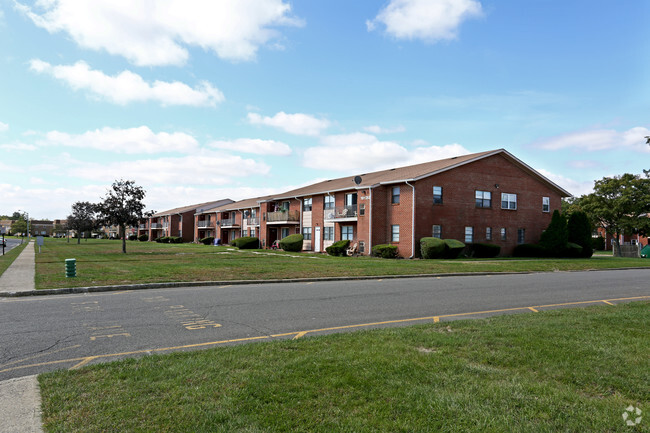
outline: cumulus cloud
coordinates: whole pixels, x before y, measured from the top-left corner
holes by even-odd
[[[225,185],[231,183],[234,177],[244,177],[252,175],[266,175],[270,170],[268,165],[254,160],[226,154],[222,152],[213,152],[203,150],[187,156],[137,160],[98,164],[94,163],[79,165],[71,169],[69,175],[95,181],[111,182],[118,177],[136,179],[144,184],[155,185]]]
[[[6,123],[0,122],[0,132],[4,132],[8,130],[9,129],[9,125]]]
[[[543,169],[535,169],[540,173],[556,184],[572,194],[574,196],[579,196],[593,192],[594,181],[578,181],[568,177],[547,171]]]
[[[39,59],[32,59],[30,63],[30,69],[35,72],[48,74],[65,83],[75,90],[86,90],[93,96],[120,105],[124,105],[134,102],[145,102],[150,101],[157,102],[165,106],[176,105],[199,106],[215,106],[225,99],[223,93],[206,81],[202,81],[194,89],[179,81],[169,82],[157,80],[151,83],[147,82],[139,75],[127,70],[121,72],[114,76],[107,75],[100,71],[91,69],[85,61],[79,61],[72,65],[52,65]]]
[[[237,140],[223,141],[215,141],[208,144],[215,148],[259,155],[265,155],[286,156],[291,154],[291,148],[286,144],[282,142],[272,140],[268,140],[245,138],[235,139]]]
[[[573,132],[557,136],[535,143],[533,146],[548,150],[557,150],[571,148],[582,151],[588,151],[592,152],[605,150],[622,149],[622,148],[637,152],[650,153],[650,146],[648,146],[644,137],[650,135],[650,129],[643,127],[634,127],[625,131],[618,131],[611,129],[598,129]]]
[[[383,128],[377,125],[373,125],[369,126],[363,127],[364,131],[374,134],[387,134],[403,132],[406,130],[402,125],[392,128]]]
[[[366,22],[369,31],[374,30],[378,24],[383,24],[388,34],[398,39],[419,39],[429,42],[435,42],[439,40],[455,39],[460,25],[464,20],[482,15],[482,8],[480,2],[473,0],[391,0],[389,4],[372,20]]]
[[[283,112],[279,112],[272,117],[262,116],[256,113],[248,113],[248,120],[251,124],[271,126],[285,131],[292,134],[299,135],[304,135],[315,136],[319,134],[330,126],[330,122],[325,119],[320,119],[310,115],[301,113],[289,114]]]
[[[170,133],[164,132],[155,133],[145,126],[141,126],[136,128],[118,129],[107,127],[79,134],[72,134],[56,131],[46,132],[45,139],[39,142],[40,145],[57,145],[88,149],[89,148],[109,152],[132,154],[144,153],[149,154],[156,154],[168,152],[181,152],[186,153],[194,151],[199,147],[195,138],[187,134],[179,132]]]
[[[303,21],[291,16],[291,6],[283,0],[248,0],[226,1],[200,0],[168,0],[163,3],[144,0],[47,0],[36,2],[35,8],[16,2],[15,6],[38,26],[51,33],[62,32],[67,34],[81,47],[96,50],[104,50],[111,54],[122,56],[138,66],[183,65],[189,57],[188,47],[196,47],[212,51],[221,58],[232,61],[247,61],[255,58],[259,47],[271,42],[278,46],[282,36],[275,28],[279,26],[303,26]]]
[[[410,150],[393,141],[382,141],[373,135],[359,132],[359,133],[326,136],[321,139],[322,146],[308,148],[304,154],[303,166],[311,168],[348,171],[355,170],[372,171],[447,158],[469,153],[469,151],[458,144],[443,146],[418,147]]]

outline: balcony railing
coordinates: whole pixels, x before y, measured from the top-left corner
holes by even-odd
[[[248,217],[247,220],[247,225],[251,226],[252,225],[258,225],[260,224],[260,220],[259,217]]]
[[[324,212],[324,219],[329,220],[344,219],[357,218],[358,214],[357,208],[356,204],[351,206],[339,206],[334,208],[326,209]]]
[[[162,229],[162,224],[158,223],[151,223],[151,229]]]
[[[276,212],[268,212],[266,215],[266,223],[290,222],[300,222],[300,216],[299,211],[278,211]]]
[[[144,230],[147,229],[147,224],[140,224],[139,227],[140,230]]]
[[[224,226],[232,226],[236,225],[236,221],[235,218],[229,218],[227,219],[218,220],[217,222],[217,225]]]
[[[163,223],[162,226],[163,229],[167,229],[169,227],[169,223]]]
[[[210,220],[202,220],[198,221],[198,228],[205,228],[212,227],[214,226],[214,222]]]

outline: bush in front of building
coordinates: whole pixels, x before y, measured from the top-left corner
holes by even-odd
[[[606,242],[605,238],[601,236],[598,236],[592,239],[592,245],[594,250],[602,251],[606,250]]]
[[[207,237],[200,239],[200,242],[204,244],[205,245],[213,245],[214,243],[214,237]]]
[[[130,241],[134,241],[137,240],[138,236],[135,234],[130,234],[127,239]]]
[[[260,245],[259,239],[256,237],[240,237],[242,238],[237,238],[234,242],[236,247],[240,249],[258,249]]]
[[[138,240],[142,242],[145,242],[149,240],[149,238],[148,234],[143,234],[139,236],[138,235]]]
[[[487,243],[473,243],[471,244],[467,244],[465,251],[467,256],[473,258],[492,258],[498,256],[502,247],[498,245]]]
[[[279,243],[279,247],[283,250],[289,252],[298,252],[302,251],[304,238],[302,234],[292,234],[282,239]]]
[[[397,257],[398,250],[397,246],[385,244],[381,244],[379,245],[373,246],[372,251],[372,255],[375,257],[379,257],[388,259],[392,259]]]
[[[330,246],[325,248],[327,253],[331,256],[347,256],[347,248],[349,247],[350,241],[348,240],[343,240],[335,242]]]
[[[531,257],[540,258],[547,257],[548,253],[546,249],[539,245],[535,244],[520,244],[515,247],[513,251],[513,257]]]
[[[563,252],[563,257],[570,258],[585,258],[584,254],[584,250],[583,246],[572,242],[568,242]]]
[[[551,221],[547,229],[541,234],[539,245],[547,251],[547,255],[554,257],[563,257],[568,241],[568,235],[567,224],[565,218],[561,216],[558,210],[554,210]]]
[[[579,257],[590,258],[593,254],[592,227],[586,212],[576,211],[571,214],[567,223],[568,237],[568,241],[581,246],[582,250]]]
[[[420,239],[420,247],[421,255],[423,259],[432,259],[441,258],[444,253],[446,245],[444,240],[434,237],[426,237]]]
[[[443,258],[450,259],[454,259],[458,257],[465,248],[465,244],[463,242],[453,239],[444,239],[445,249],[443,254]]]

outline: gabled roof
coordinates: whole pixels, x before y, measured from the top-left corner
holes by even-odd
[[[266,201],[292,198],[333,192],[337,191],[366,188],[383,184],[400,183],[407,181],[415,181],[467,164],[489,157],[500,154],[529,174],[557,191],[562,196],[572,196],[568,192],[551,181],[503,149],[489,151],[465,155],[408,166],[373,172],[360,174],[361,182],[357,185],[355,181],[355,176],[351,176],[324,181],[296,189],[274,196]]]
[[[157,217],[177,214],[189,212],[195,212],[200,209],[211,207],[221,206],[233,202],[232,200],[228,199],[223,199],[221,200],[208,202],[190,205],[176,208],[168,210],[155,213],[152,217]]]
[[[261,202],[273,199],[273,196],[265,196],[263,197],[251,198],[233,202],[219,206],[207,209],[207,208],[202,211],[195,214],[209,213],[218,212],[233,211],[245,209],[249,209],[259,207]]]

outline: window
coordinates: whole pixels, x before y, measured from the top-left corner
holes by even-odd
[[[492,240],[492,231],[491,227],[487,227],[486,230],[486,234],[485,239],[489,241]]]
[[[473,227],[465,227],[465,243],[472,243],[473,241]]]
[[[548,197],[543,197],[543,201],[542,208],[543,212],[550,212],[550,198]]]
[[[341,229],[341,240],[348,240],[352,241],[354,238],[354,227],[352,226],[342,226]]]
[[[398,185],[397,187],[393,187],[392,190],[391,203],[394,204],[399,204],[400,202],[400,188]]]
[[[359,214],[360,216],[364,216],[365,214],[365,204],[360,204],[359,207]]]
[[[365,252],[365,242],[361,241],[363,242],[359,242],[359,253],[362,254]]]
[[[256,236],[255,231],[254,227],[253,229],[252,227],[250,230],[250,235],[251,237],[255,237]]]
[[[441,225],[433,225],[432,230],[432,237],[438,238],[442,238],[442,230]]]
[[[354,207],[356,210],[357,200],[357,193],[350,193],[345,195],[345,206],[348,207]]]
[[[290,208],[290,202],[288,201],[284,201],[283,203],[282,201],[282,204],[281,208],[288,211]]]
[[[491,206],[491,192],[483,191],[476,191],[475,193],[476,207],[481,208],[490,208]]]
[[[520,228],[517,232],[517,243],[520,244],[524,244],[525,242],[525,230],[524,228]]]
[[[335,200],[334,196],[326,195],[324,199],[324,209],[333,209],[335,206]]]
[[[500,231],[500,236],[502,241],[506,241],[507,239],[506,232],[506,228],[501,228]]]
[[[433,189],[433,204],[441,204],[443,203],[442,196],[442,187],[438,186],[434,186]]]
[[[334,227],[329,227],[325,226],[327,227],[323,227],[324,237],[323,239],[326,241],[333,241],[334,239]]]
[[[513,194],[503,193],[501,195],[501,208],[503,209],[516,210],[517,208],[517,194]]]
[[[394,242],[399,242],[399,225],[391,225],[391,241]]]
[[[281,239],[285,238],[285,237],[289,236],[289,228],[282,228],[281,231]]]
[[[303,210],[304,212],[311,211],[312,209],[312,198],[305,198],[307,199],[303,199]]]
[[[312,230],[312,228],[310,227],[303,227],[303,234],[304,240],[311,240]]]

